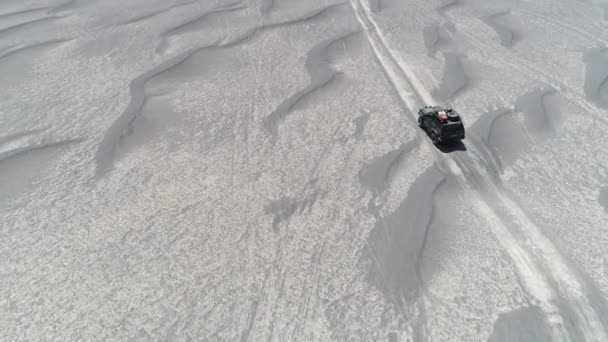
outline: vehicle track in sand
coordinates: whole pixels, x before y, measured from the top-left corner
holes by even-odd
[[[608,335],[595,303],[591,303],[586,294],[587,287],[549,239],[543,235],[541,229],[509,195],[501,186],[496,176],[498,171],[481,156],[486,148],[482,143],[474,144],[468,143],[466,151],[447,154],[436,151],[439,164],[456,178],[476,212],[490,224],[492,232],[508,254],[516,268],[521,285],[530,298],[530,304],[538,306],[546,317],[554,341],[584,340],[589,341],[608,341]],[[373,11],[360,0],[350,0],[350,4],[357,19],[363,28],[374,53],[386,76],[410,114],[412,122],[415,122],[417,109],[434,101],[408,65],[390,47],[380,28],[373,18]],[[566,322],[573,325],[566,327]]]

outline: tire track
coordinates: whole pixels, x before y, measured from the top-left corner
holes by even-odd
[[[489,173],[496,170],[491,170],[483,160],[474,158],[475,149],[469,152],[455,153],[448,156],[436,152],[439,160],[456,178],[467,193],[466,198],[470,200],[478,213],[489,221],[493,232],[512,260],[516,268],[522,285],[534,303],[542,309],[551,328],[554,341],[571,341],[571,333],[565,327],[563,313],[559,307],[560,300],[565,300],[568,311],[586,341],[608,341],[608,337],[601,319],[585,295],[585,287],[570,268],[567,262],[548,238],[543,235],[540,229],[508,194],[496,185]],[[379,27],[372,17],[371,10],[364,5],[361,0],[350,0],[351,6],[356,17],[365,30],[369,42],[388,79],[408,109],[414,121],[418,107],[432,103],[431,97],[405,63],[398,59],[387,43]]]

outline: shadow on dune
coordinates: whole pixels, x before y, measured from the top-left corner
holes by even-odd
[[[549,342],[551,334],[550,329],[541,311],[538,307],[533,306],[529,307],[523,307],[500,315],[494,325],[493,331],[487,342],[501,342],[505,341],[514,342]]]

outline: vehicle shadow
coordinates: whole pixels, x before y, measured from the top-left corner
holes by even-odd
[[[462,140],[459,141],[449,142],[437,144],[433,144],[433,146],[443,153],[450,153],[458,151],[467,151],[467,147],[466,146],[463,142]],[[424,131],[426,137],[430,139],[430,135],[425,131],[423,129],[423,133]]]
[[[443,143],[435,145],[434,145],[437,149],[443,153],[450,153],[458,151],[467,151],[466,145],[461,141],[457,141],[455,142]]]

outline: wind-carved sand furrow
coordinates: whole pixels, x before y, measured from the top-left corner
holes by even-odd
[[[208,16],[214,14],[218,14],[224,12],[228,12],[235,11],[247,8],[247,6],[240,1],[210,9],[191,19],[173,28],[167,32],[166,36],[169,36],[181,34],[198,30],[199,26],[203,25]]]
[[[127,107],[108,129],[99,145],[96,155],[97,168],[96,169],[96,176],[100,177],[112,169],[115,159],[115,154],[117,149],[122,143],[125,137],[128,136],[141,112],[147,97],[145,93],[145,85],[150,79],[177,67],[195,54],[206,49],[215,48],[226,48],[237,44],[239,42],[231,41],[222,41],[218,40],[203,47],[199,47],[193,48],[177,56],[171,58],[161,63],[154,68],[134,79],[130,85],[130,89],[131,99]],[[324,8],[318,9],[304,15],[295,19],[285,21],[280,23],[270,24],[264,28],[267,28],[294,23],[298,23],[315,18],[332,8],[336,7],[336,5],[331,5]],[[235,6],[234,4],[227,7],[222,7],[215,10],[229,10]],[[181,24],[177,29],[184,28]],[[253,34],[260,31],[256,30]]]
[[[584,89],[587,99],[604,108],[608,108],[608,48],[602,47],[589,50],[585,55],[583,60],[586,65],[586,69]]]
[[[24,131],[0,137],[0,146],[14,140],[16,140],[24,137],[33,136],[37,135],[37,134],[45,132],[48,128],[37,128],[39,129],[34,129],[26,131]]]
[[[316,9],[302,15],[291,18],[280,20],[276,22],[268,22],[256,27],[249,28],[246,32],[234,37],[227,37],[222,44],[223,47],[228,47],[244,43],[250,40],[258,33],[264,30],[275,28],[283,26],[299,24],[318,19],[328,14],[332,11],[346,4],[343,3],[339,3]]]
[[[42,42],[34,43],[27,45],[21,45],[11,46],[1,51],[0,52],[0,59],[11,56],[18,53],[26,51],[32,49],[44,47],[48,47],[71,41],[74,39],[59,39],[57,40],[48,41]]]
[[[172,6],[172,7],[167,9],[163,9],[147,13],[141,14],[137,16],[128,19],[124,21],[119,23],[119,25],[128,25],[138,23],[154,17],[163,13],[169,12],[172,9],[178,7],[176,6]]]
[[[437,8],[438,11],[443,12],[447,11],[461,4],[461,0],[439,0],[440,3]]]
[[[49,16],[47,17],[40,18],[32,20],[31,20],[2,28],[0,28],[0,35],[6,35],[13,32],[26,27],[37,24],[46,23],[50,23],[58,19],[63,18],[59,16]]]
[[[51,14],[52,13],[55,13],[63,11],[75,6],[77,0],[66,0],[66,1],[57,5],[50,9]]]
[[[599,200],[600,205],[603,207],[606,212],[608,212],[608,185],[600,188],[598,202]]]
[[[603,16],[604,20],[608,20],[608,1],[604,0],[578,0],[580,1],[601,10],[603,12]]]
[[[423,40],[427,49],[429,55],[434,56],[438,48],[440,40],[439,29],[439,24],[434,24],[423,29]]]
[[[291,25],[301,23],[318,18],[320,16],[325,14],[334,9],[339,8],[348,4],[344,2],[340,2],[317,8],[310,11],[301,15],[291,18],[283,19],[282,17],[279,21],[266,23],[262,26],[265,28],[269,28],[286,25]]]
[[[532,305],[519,308],[500,314],[494,323],[492,332],[487,341],[488,342],[551,342],[551,330],[547,323],[542,310],[537,306],[533,304]]]
[[[420,263],[424,252],[429,230],[432,222],[434,196],[447,177],[435,166],[431,166],[423,174],[418,177],[408,192],[407,196],[395,211],[389,215],[378,220],[368,239],[369,248],[367,257],[372,261],[369,278],[384,294],[386,298],[392,300],[398,308],[411,307],[411,302],[415,301],[421,284],[421,268]]]
[[[274,0],[261,0],[260,7],[260,12],[265,15],[271,13],[274,7]]]
[[[480,116],[471,127],[470,130],[476,134],[482,141],[487,143],[490,138],[491,132],[497,120],[506,115],[512,114],[513,110],[506,108],[501,108],[489,112]]]
[[[604,13],[604,19],[608,21],[608,2],[602,4],[599,6],[603,9]]]
[[[481,154],[480,159],[486,161],[490,161],[493,165],[489,168],[494,170],[494,179],[499,181],[498,174],[502,173],[503,167],[502,162],[498,155],[498,152],[492,142],[492,132],[497,122],[502,118],[513,113],[513,109],[503,108],[493,110],[480,116],[469,129],[469,137],[477,147]]]
[[[401,145],[398,149],[394,150],[374,159],[359,171],[359,179],[361,184],[370,189],[375,196],[381,194],[386,191],[395,174],[403,161],[420,143],[419,135],[417,137]]]
[[[604,103],[608,102],[608,76],[607,76],[603,78],[598,87],[598,91],[599,96],[602,100]]]
[[[0,162],[4,162],[11,158],[31,152],[36,151],[43,150],[55,147],[58,147],[72,143],[76,143],[82,141],[82,139],[68,139],[54,142],[40,143],[31,145],[23,146],[6,151],[0,151]]]
[[[99,145],[96,155],[96,160],[97,164],[96,173],[98,177],[102,176],[113,167],[116,148],[120,145],[123,140],[128,134],[130,127],[135,121],[140,113],[146,99],[145,90],[145,84],[152,78],[177,66],[186,60],[193,54],[207,48],[213,47],[214,45],[193,49],[184,53],[169,59],[161,63],[152,69],[134,79],[130,85],[130,95],[131,99],[127,107],[123,112],[113,123],[107,130]]]
[[[435,56],[436,52],[445,48],[447,45],[451,44],[450,32],[454,32],[455,30],[453,23],[444,23],[443,25],[435,24],[428,26],[423,29],[423,39],[428,52],[428,56]]]
[[[23,15],[40,13],[38,14],[53,14],[62,10],[72,5],[77,0],[68,0],[53,6],[36,6],[22,9],[18,10],[14,10],[11,12],[0,13],[0,19],[8,17]]]
[[[510,11],[504,11],[498,13],[492,14],[481,18],[487,25],[494,29],[498,36],[502,45],[506,47],[511,48],[519,39],[519,37],[515,30],[513,26],[504,20],[508,16],[510,15]]]
[[[211,15],[215,15],[223,13],[241,10],[247,8],[247,6],[243,5],[241,1],[210,9],[187,21],[179,25],[174,27],[164,34],[162,40],[157,49],[157,52],[164,54],[169,44],[169,40],[173,37],[182,34],[199,30],[204,25]]]
[[[520,155],[531,147],[530,136],[535,140],[539,138],[544,138],[550,133],[554,133],[562,114],[558,106],[553,105],[551,96],[557,95],[557,89],[549,88],[533,90],[518,97],[513,109],[504,108],[491,111],[482,115],[469,129],[471,141],[481,155],[480,159],[488,170],[492,170],[495,181],[500,182],[498,176],[504,168],[503,164],[508,165],[517,160]],[[521,113],[524,119],[523,124],[513,115]]]
[[[317,191],[302,199],[298,199],[285,197],[271,202],[265,208],[265,213],[269,215],[274,215],[273,224],[273,231],[278,232],[281,223],[289,220],[293,215],[303,213],[306,209],[309,214],[311,212],[318,199],[321,194]]]
[[[121,25],[127,25],[137,23],[143,21],[161,14],[166,13],[178,8],[191,5],[198,2],[195,0],[190,0],[190,1],[174,4],[168,7],[159,9],[146,13],[140,14],[134,17],[128,19],[121,23]]]
[[[273,112],[269,116],[264,119],[263,124],[274,140],[278,137],[278,126],[289,114],[298,103],[308,96],[328,85],[336,77],[336,70],[332,68],[329,61],[327,61],[328,50],[333,45],[341,42],[359,33],[361,31],[355,31],[339,37],[330,39],[315,46],[308,52],[305,64],[305,66],[310,78],[310,84],[303,89],[297,92],[279,104]]]
[[[537,134],[550,132],[554,130],[554,124],[557,119],[558,112],[549,110],[547,102],[547,97],[556,94],[557,90],[553,88],[546,88],[548,89],[533,90],[519,97],[515,103],[515,110],[524,114],[524,120],[525,127],[529,132]]]
[[[58,147],[67,144],[81,141],[83,139],[68,139],[56,141],[52,141],[52,140],[41,135],[48,129],[42,128],[14,134],[0,138],[0,162],[3,162],[13,157],[25,154],[29,152],[46,149],[54,147]]]
[[[461,92],[466,89],[469,84],[470,79],[465,70],[461,60],[461,57],[451,52],[444,53],[445,61],[443,77],[439,88],[434,91],[433,95],[442,100],[448,100],[456,96]]]
[[[260,305],[260,300],[256,299],[251,303],[251,308],[249,312],[249,316],[247,321],[247,325],[244,331],[243,331],[239,340],[241,342],[246,342],[249,340],[249,336],[251,332],[253,329],[256,317],[258,313],[259,303]]]
[[[355,125],[355,130],[353,134],[353,137],[358,140],[362,138],[364,136],[364,132],[371,115],[371,113],[369,112],[362,112],[361,115],[354,119],[353,122]]]
[[[35,14],[39,13],[42,14],[52,8],[53,7],[36,7],[34,8],[19,10],[12,12],[0,13],[0,20],[1,20],[8,17],[16,16],[28,14]]]
[[[245,43],[256,36],[256,34],[268,29],[289,25],[293,25],[303,23],[320,18],[339,6],[343,6],[345,3],[338,3],[315,9],[293,18],[281,19],[277,21],[273,21],[270,19],[263,19],[261,24],[254,24],[250,27],[242,31],[224,38],[216,46],[225,48]],[[202,28],[209,16],[215,14],[220,14],[224,12],[228,12],[235,11],[247,8],[246,6],[237,3],[231,5],[223,6],[219,8],[210,10],[202,15],[175,28],[167,33],[157,51],[163,52],[167,49],[168,41],[171,37],[180,34],[197,31]]]
[[[383,9],[383,4],[382,0],[368,0],[369,2],[369,7],[372,13],[380,13]]]
[[[600,106],[608,109],[608,49],[605,47],[599,47],[588,51],[584,56],[583,60],[586,65],[586,70],[584,86],[584,91],[588,100],[594,102]]]

